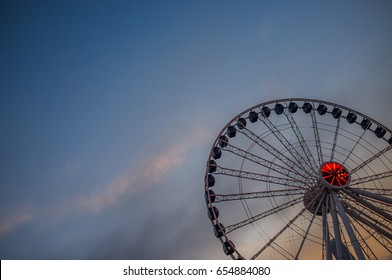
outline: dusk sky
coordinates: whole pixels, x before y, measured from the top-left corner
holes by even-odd
[[[328,100],[357,110],[392,128],[392,1],[201,1],[35,1],[7,0],[0,3],[0,259],[226,259],[220,243],[214,236],[204,200],[204,171],[210,148],[221,129],[237,114],[254,105],[277,98],[302,97]]]

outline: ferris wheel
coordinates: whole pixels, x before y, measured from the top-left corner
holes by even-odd
[[[392,255],[392,131],[375,120],[353,109],[329,102],[314,99],[293,98],[268,101],[245,110],[226,124],[214,141],[208,157],[205,174],[205,195],[208,216],[211,221],[214,234],[222,244],[224,253],[234,259],[385,259]]]

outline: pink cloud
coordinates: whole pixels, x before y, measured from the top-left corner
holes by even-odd
[[[101,188],[94,190],[88,195],[69,197],[60,202],[55,205],[50,205],[44,206],[36,211],[32,211],[23,206],[16,212],[11,215],[0,217],[0,237],[5,235],[11,232],[20,226],[35,219],[45,219],[45,225],[50,226],[46,223],[56,223],[67,217],[84,215],[92,212],[98,213],[122,200],[147,190],[166,180],[180,168],[187,153],[193,148],[207,140],[209,134],[204,128],[194,129],[192,134],[184,134],[184,136],[156,156],[152,157],[137,165],[126,170],[111,182]]]
[[[3,215],[0,216],[0,237],[4,236],[18,228],[20,226],[31,221],[35,218],[35,213],[34,208],[33,206],[29,204],[30,205],[25,205],[21,206],[18,210],[13,211],[9,211]]]
[[[102,189],[91,194],[90,196],[78,198],[79,206],[83,209],[95,212],[98,212],[109,206],[113,205],[125,197],[129,197],[138,193],[149,189],[156,184],[165,180],[180,167],[186,154],[195,146],[205,141],[208,134],[204,129],[197,129],[190,135],[188,135],[155,157],[151,158],[135,168],[130,168]]]

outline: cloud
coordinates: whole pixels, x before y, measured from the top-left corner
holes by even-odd
[[[176,137],[176,141],[172,141],[167,147],[162,147],[159,154],[137,162],[133,159],[132,165],[106,185],[100,188],[96,188],[89,194],[77,193],[60,201],[52,202],[41,207],[20,205],[13,211],[7,211],[8,214],[0,216],[0,237],[9,234],[22,225],[34,220],[43,222],[44,227],[52,226],[66,218],[72,218],[84,216],[90,213],[98,213],[109,207],[113,207],[118,203],[134,196],[155,186],[157,186],[180,168],[187,153],[210,138],[206,128],[198,122],[199,125],[189,125],[193,128],[191,133],[187,133],[188,129],[185,130],[182,138]],[[66,165],[66,172],[72,171],[80,167],[73,165]]]
[[[188,211],[185,213],[178,211],[167,213],[160,213],[155,216],[146,216],[146,222],[137,225],[141,227],[130,237],[130,228],[126,226],[115,229],[89,245],[93,248],[100,248],[97,250],[87,250],[84,257],[90,259],[225,259],[221,244],[213,235],[209,221],[204,211]]]
[[[25,205],[20,206],[18,210],[9,211],[3,215],[0,216],[0,237],[2,237],[13,231],[19,227],[20,226],[31,221],[35,218],[35,213],[34,208],[33,206],[29,204],[25,204]]]
[[[180,167],[186,154],[195,146],[203,142],[208,134],[205,129],[199,128],[194,131],[192,135],[188,135],[165,150],[157,156],[151,158],[135,168],[131,168],[115,179],[101,190],[93,193],[90,196],[77,198],[77,203],[81,209],[94,212],[98,212],[117,203],[120,199],[128,198],[138,193],[149,189],[158,183],[164,181]]]
[[[68,197],[54,205],[52,204],[42,206],[33,213],[24,206],[20,206],[18,211],[11,215],[6,215],[0,218],[0,237],[8,234],[22,225],[35,219],[39,220],[43,220],[46,226],[50,226],[50,223],[56,224],[65,218],[72,217],[78,217],[86,215],[90,213],[99,213],[107,208],[115,205],[122,200],[128,199],[137,194],[148,190],[164,181],[177,170],[180,168],[187,153],[193,148],[208,139],[209,132],[202,126],[196,129],[191,133],[183,133],[184,136],[177,141],[172,143],[159,154],[143,161],[138,165],[130,167],[123,172],[109,183],[100,189],[96,188],[91,193],[86,195],[78,194],[72,197]]]

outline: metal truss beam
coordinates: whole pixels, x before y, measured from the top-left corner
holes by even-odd
[[[283,196],[296,195],[302,195],[306,192],[302,189],[296,189],[274,190],[268,191],[250,192],[246,193],[224,194],[215,194],[215,203],[226,201],[230,201],[248,199],[255,199],[273,197]]]

